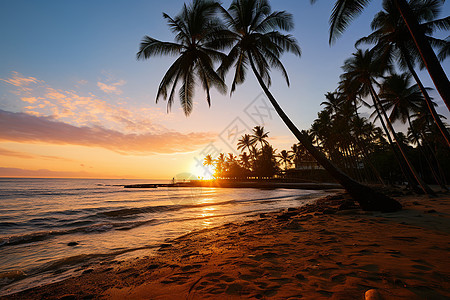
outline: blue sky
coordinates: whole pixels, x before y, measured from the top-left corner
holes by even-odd
[[[245,108],[262,92],[250,72],[244,85],[239,87],[232,97],[214,93],[212,107],[208,108],[202,90],[197,89],[193,114],[188,118],[184,117],[177,102],[171,114],[166,114],[165,102],[155,103],[156,91],[160,80],[174,58],[155,58],[148,61],[137,61],[135,57],[140,41],[145,34],[163,40],[171,41],[172,37],[162,17],[162,11],[174,16],[179,12],[184,1],[175,0],[157,1],[108,1],[104,0],[88,1],[43,1],[3,0],[0,5],[0,36],[3,42],[0,51],[0,110],[15,113],[23,112],[33,114],[38,117],[47,117],[73,126],[106,129],[125,134],[152,134],[164,132],[178,133],[182,135],[195,134],[201,136],[199,143],[193,142],[192,147],[180,148],[176,159],[174,153],[166,153],[161,149],[144,151],[140,149],[137,154],[117,154],[126,166],[127,159],[141,161],[145,156],[150,165],[172,161],[174,169],[180,164],[180,172],[190,168],[190,161],[205,148],[205,135],[214,143],[221,144],[220,133],[238,117],[250,127],[254,125],[246,117]],[[286,55],[283,59],[291,78],[291,88],[287,87],[279,74],[274,73],[272,91],[286,112],[301,129],[307,129],[315,118],[326,93],[335,89],[341,72],[340,67],[354,50],[354,43],[357,39],[370,33],[370,20],[380,8],[380,1],[374,1],[333,46],[328,46],[328,20],[334,1],[318,1],[314,6],[307,1],[271,1],[273,10],[286,10],[293,14],[296,27],[292,33],[297,39],[302,49],[302,58]],[[0,141],[0,149],[43,156],[48,151],[71,160],[77,159],[65,155],[60,143],[67,145],[67,141],[52,144],[44,141],[22,142],[7,140]],[[278,149],[288,148],[295,141],[282,122],[275,117],[266,120],[265,125]],[[5,163],[11,161],[4,151],[0,159],[4,166],[22,169],[26,167]],[[425,85],[432,86],[427,73],[421,71],[420,75]],[[77,147],[87,147],[104,148],[104,144],[86,145],[78,143]],[[157,172],[141,173],[139,177],[158,177]],[[441,16],[449,15],[450,6],[447,2]],[[439,112],[449,116],[441,101],[437,101],[440,105]],[[95,174],[106,174],[100,166],[94,167]],[[129,176],[125,167],[119,171],[108,170]],[[19,78],[33,78],[35,82],[27,83]],[[444,70],[448,71],[450,65],[448,60],[443,64]],[[224,7],[228,6],[231,1],[224,1]],[[37,161],[33,166],[34,170],[38,169]]]

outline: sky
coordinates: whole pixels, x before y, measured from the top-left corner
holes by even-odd
[[[270,107],[253,75],[249,72],[246,82],[230,97],[213,91],[211,108],[207,105],[205,95],[200,88],[196,89],[193,113],[188,117],[184,116],[177,99],[170,113],[166,111],[166,103],[162,100],[156,103],[156,92],[162,76],[173,61],[174,57],[155,57],[146,61],[136,61],[136,55],[141,39],[146,35],[165,41],[173,41],[173,37],[162,16],[163,12],[175,17],[185,1],[173,0],[158,1],[118,0],[75,1],[43,0],[2,0],[0,4],[0,35],[2,42],[0,52],[0,177],[49,177],[170,179],[186,172],[207,177],[200,166],[205,154],[216,156],[219,152],[236,153],[237,138],[258,125],[263,125],[269,133],[269,140],[278,151],[289,149],[296,140]],[[343,62],[355,51],[354,44],[357,39],[370,33],[370,21],[381,8],[380,1],[373,1],[364,12],[331,47],[328,43],[328,20],[334,1],[318,1],[312,6],[309,1],[285,0],[271,2],[273,10],[285,10],[293,14],[295,25],[292,35],[297,39],[302,50],[301,58],[288,54],[282,57],[292,83],[289,88],[280,75],[274,71],[271,90],[281,106],[300,129],[308,129],[315,118],[326,93],[336,89]],[[448,111],[436,93],[431,93],[440,107],[436,110],[448,118]],[[433,86],[426,71],[418,73],[426,86]],[[445,3],[441,16],[449,16],[450,3]],[[448,59],[442,66],[448,72],[450,64]],[[446,38],[445,33],[437,33],[437,37]],[[231,1],[223,1],[224,7],[228,7]]]

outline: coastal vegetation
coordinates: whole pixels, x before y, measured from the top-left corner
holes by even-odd
[[[361,183],[369,180],[362,175],[370,167],[382,185],[385,179],[373,162],[376,147],[381,148],[387,143],[404,175],[405,180],[418,193],[434,194],[411,159],[402,134],[396,131],[392,123],[397,118],[412,122],[420,119],[430,121],[431,132],[421,131],[419,139],[418,126],[410,128],[418,149],[425,153],[422,144],[436,143],[433,154],[426,154],[430,171],[441,186],[445,187],[445,174],[439,171],[439,151],[449,154],[448,130],[433,108],[434,104],[415,74],[411,74],[417,61],[421,61],[428,69],[444,102],[448,100],[448,79],[442,77],[432,55],[426,52],[431,44],[442,49],[440,57],[445,58],[448,41],[423,38],[425,29],[428,35],[435,29],[450,29],[449,18],[435,20],[442,1],[425,1],[384,0],[384,11],[377,15],[372,26],[375,33],[357,43],[377,43],[373,49],[358,49],[344,64],[340,84],[336,91],[327,95],[326,109],[321,112],[309,131],[299,130],[283,110],[269,89],[271,85],[270,70],[274,68],[279,70],[289,86],[288,74],[280,59],[286,51],[301,56],[301,50],[295,38],[286,32],[290,32],[294,26],[292,15],[284,11],[272,11],[269,2],[264,0],[234,0],[227,10],[217,2],[208,0],[195,0],[189,5],[184,5],[181,13],[174,18],[164,14],[170,28],[175,35],[175,43],[163,42],[147,36],[142,41],[137,59],[147,59],[156,55],[173,55],[178,57],[161,80],[156,99],[162,97],[168,101],[168,110],[173,103],[175,91],[180,81],[179,95],[181,106],[187,116],[192,112],[195,83],[199,82],[206,93],[206,101],[211,104],[210,88],[215,87],[221,92],[226,92],[225,75],[232,70],[231,94],[246,80],[248,68],[252,71],[260,86],[280,117],[300,143],[296,148],[305,149],[314,160],[322,167],[366,210],[396,211],[402,207],[398,202]],[[247,149],[238,160],[233,154],[227,156],[223,153],[217,158],[207,157],[204,162],[210,166],[214,160],[216,176],[236,178],[241,177],[270,177],[280,172],[277,163],[277,157],[282,161],[285,175],[288,170],[289,156],[287,150],[277,155],[272,147],[268,144],[262,127],[255,127],[252,135],[242,137],[238,146],[240,150]],[[353,17],[358,14],[369,1],[359,1],[337,0],[331,17],[330,42],[345,29]],[[374,109],[376,118],[382,125],[384,133],[376,130],[374,124],[358,116],[359,103],[365,103],[369,95],[371,100],[369,107]],[[417,106],[403,109],[400,117],[396,85],[403,79],[407,81],[409,74],[415,78],[417,87],[404,82],[403,102],[409,103],[413,97]],[[406,63],[408,73],[396,75],[397,68],[392,64],[395,60]],[[438,139],[425,142],[426,136],[436,132],[435,127],[441,133]],[[373,127],[377,134],[363,132],[363,127]],[[384,26],[392,29],[392,36],[384,30],[376,32]],[[395,52],[389,53],[386,49],[395,48]],[[390,15],[386,20],[380,17],[385,14]],[[405,38],[406,27],[410,34]],[[394,5],[398,10],[393,10],[389,5]],[[419,88],[421,95],[414,93]],[[443,138],[444,145],[439,144]]]

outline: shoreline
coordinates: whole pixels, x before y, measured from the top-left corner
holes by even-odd
[[[190,180],[192,181],[160,184],[138,184],[124,185],[124,188],[147,188],[170,187],[196,187],[219,188],[246,188],[269,189],[279,189],[277,188],[294,189],[318,190],[335,189],[342,189],[341,185],[337,183],[324,183],[320,182],[316,183],[312,182],[289,182],[266,180],[252,180],[254,181],[247,180],[243,181],[235,180]]]
[[[232,223],[193,232],[163,243],[155,255],[122,262],[115,262],[88,266],[81,276],[1,297],[0,299],[90,299],[97,298],[120,299],[125,297],[133,299],[170,299],[189,298],[232,299],[239,298],[274,299],[291,297],[349,299],[362,299],[366,291],[374,288],[387,299],[395,298],[412,299],[444,299],[450,296],[450,245],[450,197],[446,195],[436,198],[421,196],[406,196],[399,199],[406,207],[398,213],[384,213],[364,212],[354,206],[346,194],[340,193],[319,200],[314,204],[281,212],[261,214],[258,219],[241,223]]]

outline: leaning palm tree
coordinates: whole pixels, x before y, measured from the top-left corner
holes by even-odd
[[[398,61],[401,69],[408,69],[418,85],[424,97],[426,104],[449,147],[450,147],[450,134],[436,112],[433,102],[426,89],[423,85],[414,69],[415,61],[421,63],[420,58],[414,46],[414,42],[409,34],[408,29],[401,16],[390,0],[383,0],[383,11],[376,14],[371,24],[373,32],[368,36],[360,39],[356,42],[356,46],[362,43],[375,44],[371,51],[373,51],[387,61],[394,60]],[[411,1],[410,5],[419,21],[426,21],[420,26],[427,34],[427,38],[433,45],[440,46],[445,45],[446,41],[431,37],[434,29],[446,28],[450,28],[450,18],[439,20],[435,19],[441,8],[443,2],[434,0],[432,1]]]
[[[407,0],[389,0],[396,8],[401,15],[405,23],[417,49],[437,89],[448,109],[450,110],[450,86],[449,81],[438,59],[419,24],[415,14],[411,8],[410,3],[419,2],[421,0],[411,0],[409,4]],[[338,36],[342,34],[354,18],[358,16],[371,1],[369,0],[336,0],[330,19],[330,33],[329,40],[330,44],[335,41]],[[435,1],[443,2],[446,0],[436,0]],[[310,0],[312,3],[318,0]]]
[[[163,42],[148,36],[143,37],[137,56],[139,60],[149,59],[154,56],[169,55],[178,57],[165,74],[159,86],[156,98],[156,102],[162,96],[167,102],[167,109],[170,110],[174,100],[175,90],[180,82],[181,86],[178,91],[181,105],[185,114],[188,115],[192,112],[193,106],[194,89],[197,82],[200,82],[203,88],[206,92],[206,99],[209,106],[211,102],[210,91],[211,87],[215,87],[222,92],[226,92],[226,86],[222,78],[218,76],[214,69],[214,62],[218,61],[224,57],[224,54],[220,52],[212,45],[207,42],[211,40],[211,35],[220,25],[220,20],[214,17],[215,13],[218,8],[218,3],[210,0],[194,0],[191,5],[184,5],[180,14],[173,18],[163,12],[163,17],[166,19],[171,30],[175,35],[175,42]]]
[[[289,85],[288,74],[280,60],[281,55],[285,52],[291,52],[300,57],[300,47],[292,36],[280,33],[279,30],[290,31],[293,27],[292,15],[283,11],[272,12],[268,1],[262,0],[234,0],[228,10],[223,9],[222,12],[229,27],[229,31],[216,34],[216,38],[222,40],[222,46],[232,45],[228,58],[219,68],[219,72],[223,75],[230,69],[233,64],[235,69],[231,92],[235,89],[236,85],[244,82],[248,65],[250,67],[264,92],[280,117],[296,137],[314,157],[349,193],[354,199],[358,201],[363,209],[390,211],[401,209],[401,205],[396,201],[357,182],[337,168],[323,153],[313,146],[307,134],[299,130],[292,122],[282,109],[270,91],[270,71],[272,67],[280,70]]]

